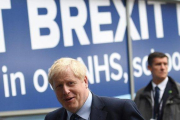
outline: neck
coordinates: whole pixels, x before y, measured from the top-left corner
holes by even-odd
[[[153,79],[153,82],[157,85],[164,81],[164,78],[163,80],[157,79]]]

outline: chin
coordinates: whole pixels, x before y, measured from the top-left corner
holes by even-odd
[[[65,108],[72,113],[76,113],[77,112],[77,108]]]
[[[160,77],[159,79],[162,81],[167,77]]]

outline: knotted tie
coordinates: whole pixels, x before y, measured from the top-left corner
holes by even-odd
[[[70,120],[86,120],[82,118],[76,114],[72,114],[70,118]]]
[[[159,102],[160,90],[158,86],[155,87],[155,91],[154,104],[154,118],[158,118],[159,106]]]

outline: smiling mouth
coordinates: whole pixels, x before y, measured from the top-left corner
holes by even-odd
[[[64,100],[68,102],[70,101],[75,97],[70,97],[72,98],[67,98]]]

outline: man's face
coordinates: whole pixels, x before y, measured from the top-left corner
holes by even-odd
[[[53,81],[53,86],[56,96],[58,100],[62,105],[64,108],[73,113],[75,113],[82,107],[86,100],[88,96],[89,91],[88,86],[88,81],[86,76],[81,80],[75,76],[71,69],[68,68],[67,72],[64,74],[62,78],[57,78],[57,79]]]
[[[161,58],[155,58],[154,57],[153,62],[151,66],[148,66],[148,67],[152,74],[153,80],[161,80],[161,81],[165,79],[167,77],[168,73],[168,59],[165,57]]]

